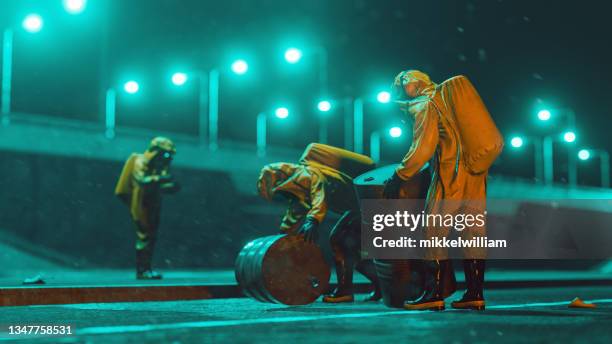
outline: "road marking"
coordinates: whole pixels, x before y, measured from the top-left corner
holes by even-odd
[[[401,310],[399,311],[393,311],[362,313],[355,313],[313,316],[280,317],[257,319],[231,320],[218,320],[164,324],[139,325],[117,326],[91,327],[81,329],[75,331],[77,335],[94,335],[124,333],[130,333],[154,331],[196,328],[204,328],[262,324],[268,324],[298,322],[322,320],[338,319],[364,318],[397,315],[412,315],[423,314],[419,311],[411,311]],[[561,301],[557,302],[547,302],[516,304],[487,306],[487,309],[506,309],[536,307],[544,307],[568,305],[569,301]],[[591,303],[612,303],[612,299],[598,299],[594,300],[584,301]],[[462,311],[450,309],[446,311]]]

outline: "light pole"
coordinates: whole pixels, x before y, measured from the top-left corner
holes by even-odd
[[[573,109],[564,107],[565,108],[543,109],[538,112],[537,116],[540,121],[547,122],[557,115],[565,117],[566,121],[567,130],[571,131],[575,129],[576,123],[576,115]],[[574,144],[568,147],[568,183],[570,187],[575,187],[577,184],[577,175],[576,152]],[[571,143],[572,141],[566,141]]]
[[[197,77],[199,85],[198,100],[199,137],[202,144],[208,144],[208,148],[212,151],[218,150],[219,105],[219,85],[220,73],[218,69],[214,68],[206,72],[195,70],[190,73]],[[233,62],[231,66],[232,72],[238,75],[244,75],[248,70],[248,64],[245,60],[239,59]],[[184,72],[177,72],[172,75],[172,83],[179,87],[183,86],[188,80],[189,75]],[[205,81],[208,81],[208,87],[204,87]]]
[[[317,107],[318,111],[319,111],[321,116],[320,120],[319,133],[319,143],[327,143],[328,139],[328,114],[332,109],[332,105],[331,101],[325,99],[318,102]]]
[[[353,100],[353,133],[354,151],[357,153],[362,154],[364,150],[363,136],[364,134],[364,99],[360,97]],[[379,103],[385,104],[390,102],[391,98],[391,94],[386,91],[378,92],[376,98]]]
[[[319,89],[321,97],[326,97],[328,92],[328,53],[326,48],[319,45],[309,46],[305,50],[307,54],[317,55],[318,60],[319,70],[318,77]],[[285,50],[284,57],[287,62],[291,64],[295,64],[299,63],[304,55],[302,50],[295,47],[291,47]]]
[[[546,185],[552,185],[554,181],[554,172],[553,149],[553,141],[561,142],[565,142],[572,145],[568,149],[569,151],[573,151],[572,147],[576,139],[576,134],[570,130],[564,133],[555,135],[548,135],[543,138],[543,150],[544,172],[544,180]],[[568,160],[568,183],[571,176],[576,176],[576,164],[570,164]],[[574,187],[577,185],[569,183],[569,187]]]
[[[9,26],[3,30],[2,49],[2,69],[1,92],[1,123],[7,126],[10,122],[11,103],[12,83],[13,46],[14,31]],[[24,30],[30,33],[37,33],[43,28],[43,19],[37,14],[28,14],[21,23]]]
[[[588,160],[593,157],[600,157],[600,172],[601,186],[605,188],[610,188],[610,156],[608,152],[602,149],[581,149],[578,153],[578,158],[584,161]]]
[[[257,115],[257,121],[256,126],[257,132],[256,134],[257,154],[260,158],[266,155],[267,143],[267,119],[269,112],[265,111],[261,112]],[[285,119],[289,116],[289,112],[288,108],[284,107],[278,107],[273,112],[275,116],[280,119]]]
[[[381,136],[380,129],[371,133],[370,138],[370,155],[373,161],[376,163],[380,162],[381,156]],[[399,138],[402,134],[402,130],[399,126],[395,126],[390,128],[388,132],[389,136],[393,138]]]
[[[105,99],[105,136],[109,139],[114,139],[116,132],[116,111],[117,93],[115,89],[111,87],[107,89]],[[123,89],[126,93],[131,94],[135,94],[139,92],[140,86],[135,80],[130,80],[123,84]]]
[[[534,171],[535,179],[537,183],[541,183],[544,181],[543,174],[543,139],[539,137],[527,137],[515,136],[511,138],[510,144],[512,148],[518,149],[522,148],[526,142],[533,145],[534,155]],[[546,169],[550,179],[552,179],[552,163],[549,163]],[[552,150],[549,158],[552,159]]]

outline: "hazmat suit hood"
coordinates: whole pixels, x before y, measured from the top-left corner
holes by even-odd
[[[420,101],[425,97],[432,98],[434,94],[437,84],[431,81],[428,75],[418,70],[407,70],[399,73],[396,77],[393,84],[393,89],[394,97],[402,110],[406,110],[411,103]]]
[[[257,187],[259,195],[268,201],[272,201],[274,197],[280,192],[288,193],[297,196],[301,196],[304,192],[304,187],[297,183],[293,178],[300,166],[296,164],[283,162],[279,162],[266,165],[261,170],[257,183]]]

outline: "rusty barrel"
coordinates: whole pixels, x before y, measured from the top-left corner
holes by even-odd
[[[415,300],[423,293],[425,288],[423,261],[414,259],[383,260],[375,259],[374,261],[385,305],[389,307],[402,308],[405,301]],[[384,183],[387,179],[391,178],[396,169],[397,165],[388,165],[368,172],[357,177],[353,181],[356,192],[360,200],[367,199],[382,199],[383,195]],[[400,199],[425,199],[430,181],[429,164],[425,164],[414,177],[402,183],[399,194]],[[453,293],[456,289],[456,280],[452,269],[446,269],[443,273],[442,289],[445,297]],[[414,213],[418,213],[423,209],[412,209]]]
[[[319,247],[313,243],[305,242],[301,236],[291,235],[274,235],[256,239],[246,244],[240,252],[235,262],[235,276],[237,281],[245,294],[261,302],[280,303],[290,305],[304,305],[314,302],[322,293],[327,291],[329,287],[330,270]]]

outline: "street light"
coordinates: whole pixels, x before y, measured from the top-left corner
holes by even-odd
[[[13,60],[13,36],[14,36],[12,28],[8,27],[3,30],[2,51],[2,69],[1,92],[1,109],[0,113],[1,117],[1,121],[3,125],[8,125],[10,121],[9,115],[11,111],[12,66]],[[41,17],[37,14],[28,14],[21,23],[24,30],[30,33],[37,33],[42,29],[43,21]]]
[[[581,149],[578,153],[578,158],[583,161],[586,161],[594,157],[600,157],[600,174],[601,186],[605,188],[610,188],[610,156],[608,152],[604,150],[600,149]]]
[[[129,93],[130,94],[134,94],[138,92],[140,87],[139,88],[139,84],[136,81],[132,80],[130,80],[125,83],[123,87],[125,92]]]
[[[275,116],[278,118],[283,119],[287,118],[289,114],[289,110],[285,107],[280,107],[275,110]]]
[[[42,29],[43,25],[43,21],[40,15],[34,13],[26,16],[22,23],[22,27],[27,31],[31,33],[36,33],[40,31]]]
[[[540,137],[529,137],[513,136],[510,141],[511,147],[515,149],[521,149],[526,143],[530,143],[533,145],[534,153],[534,174],[536,182],[540,183],[547,178],[543,178],[543,171],[542,167],[544,161],[543,156],[543,139]],[[552,160],[548,160],[547,159],[546,165],[549,165],[545,168],[548,172],[550,167],[550,177],[552,181]],[[551,154],[546,157],[552,159],[552,150]]]
[[[265,111],[261,112],[257,115],[257,121],[256,125],[257,133],[256,137],[257,151],[257,156],[261,157],[265,156],[266,152],[267,140],[267,119],[269,112]],[[284,107],[277,107],[273,112],[276,118],[283,120],[287,118],[290,113],[288,108]]]
[[[571,143],[575,142],[576,138],[576,134],[574,132],[570,131],[563,133],[563,138],[565,142],[570,143]]]
[[[181,72],[177,72],[173,74],[171,78],[172,83],[177,86],[182,86],[186,83],[188,79],[188,75],[185,73]]]
[[[291,64],[295,64],[301,61],[302,58],[306,55],[317,55],[319,72],[318,78],[320,95],[326,98],[328,91],[328,53],[325,47],[318,45],[311,45],[313,46],[308,46],[301,49],[295,47],[291,47],[285,50],[284,57],[287,62]]]
[[[238,75],[242,75],[246,73],[248,70],[248,64],[245,60],[239,59],[232,63],[231,68],[234,73]]]
[[[538,119],[542,121],[547,121],[551,118],[551,114],[549,110],[543,109],[538,112]]]
[[[391,95],[390,92],[386,91],[382,91],[377,94],[377,101],[384,104],[389,103],[391,99]]]
[[[116,120],[116,111],[117,93],[115,88],[111,87],[107,89],[105,97],[105,136],[109,139],[115,138]],[[123,83],[123,88],[126,93],[133,95],[139,91],[139,85],[135,80],[131,80]]]
[[[553,109],[543,109],[538,112],[538,118],[542,121],[549,121],[554,116],[558,116],[565,117],[566,121],[566,127],[570,130],[564,134],[563,138],[566,142],[571,143],[575,141],[576,137],[575,133],[572,132],[576,126],[576,115],[572,108],[555,108]],[[576,153],[574,145],[573,146],[568,147],[568,183],[570,187],[575,187],[577,184],[577,176]]]
[[[328,100],[322,100],[318,102],[317,107],[318,111],[323,114],[319,119],[319,143],[327,143],[328,137],[328,116],[325,115],[332,109],[332,103]]]
[[[302,56],[302,52],[300,49],[294,48],[293,47],[286,50],[284,56],[286,61],[292,64],[298,63],[301,60]]]
[[[380,162],[381,154],[381,134],[380,130],[375,130],[377,131],[372,132],[370,136],[370,155],[373,161],[376,163]],[[402,128],[395,126],[388,130],[389,136],[394,139],[401,137],[402,133]]]
[[[389,135],[393,138],[397,138],[401,137],[402,133],[402,129],[399,127],[396,126],[389,129]]]
[[[523,138],[519,137],[513,137],[511,140],[511,146],[515,148],[519,148],[523,146],[524,142]]]
[[[317,105],[317,107],[320,112],[328,112],[330,111],[332,106],[331,105],[330,101],[325,100],[321,100]]]
[[[353,131],[354,151],[357,153],[362,154],[364,145],[363,141],[364,131],[364,99],[360,97],[353,100]],[[389,103],[391,99],[391,94],[387,91],[381,91],[377,93],[376,98],[377,102],[385,104]]]
[[[78,14],[84,11],[87,1],[85,0],[63,0],[63,4],[64,8],[68,13],[73,14]]]

